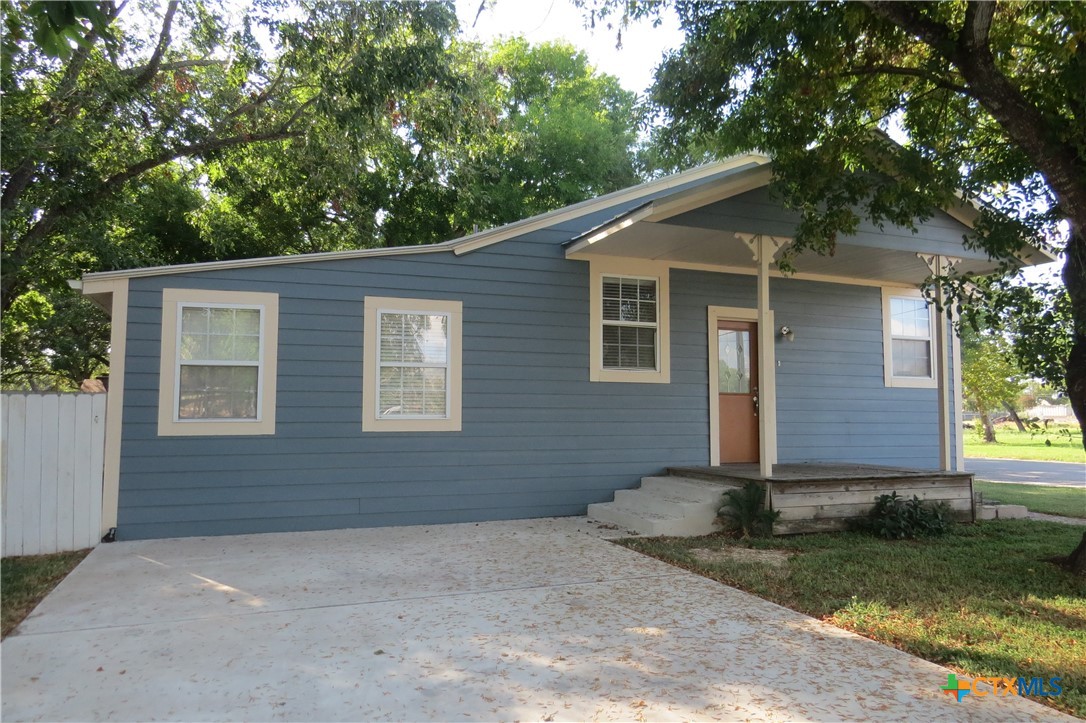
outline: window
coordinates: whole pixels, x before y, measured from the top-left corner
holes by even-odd
[[[594,381],[667,383],[669,379],[668,270],[665,264],[623,259],[591,260],[592,296],[590,314],[591,324],[590,379]]]
[[[604,276],[602,280],[602,338],[603,350],[602,365],[604,369],[657,371],[657,280],[653,279],[613,276]]]
[[[462,302],[366,297],[365,302],[364,378],[363,383],[363,429],[367,431],[459,431],[461,427],[461,350]]]
[[[884,323],[885,376],[887,386],[935,387],[936,381],[932,339],[934,326],[931,309],[927,301],[918,294],[883,292]]]
[[[159,435],[207,435],[274,434],[278,309],[277,294],[172,289],[163,290],[162,345],[160,366]]]

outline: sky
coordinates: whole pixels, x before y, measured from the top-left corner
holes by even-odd
[[[653,28],[649,20],[633,24],[622,32],[622,48],[616,49],[617,34],[615,29],[608,29],[598,22],[595,29],[586,27],[586,13],[567,0],[496,0],[478,13],[481,0],[457,0],[456,6],[464,38],[487,42],[503,37],[522,36],[534,43],[553,40],[564,40],[587,53],[597,70],[617,77],[625,89],[641,94],[652,84],[653,74],[664,52],[681,45],[683,37],[674,14],[668,9],[659,27]]]

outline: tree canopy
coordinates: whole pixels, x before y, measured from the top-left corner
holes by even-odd
[[[830,254],[839,235],[852,232],[862,218],[909,227],[963,198],[984,204],[975,234],[966,241],[1012,267],[1014,254],[1026,243],[1052,243],[1065,253],[1064,288],[1052,288],[1043,298],[1070,311],[1072,336],[1060,371],[1078,418],[1086,421],[1086,5],[1080,3],[910,2],[806,2],[772,3],[673,1],[669,3],[631,3],[603,0],[591,5],[595,13],[653,14],[666,5],[676,10],[686,37],[683,46],[667,56],[658,71],[652,97],[663,115],[657,146],[680,159],[709,150],[719,156],[757,148],[774,156],[775,191],[802,215],[787,262],[806,249]],[[939,279],[952,291],[973,288],[961,279]]]
[[[102,370],[108,326],[93,306],[76,301],[66,282],[89,271],[439,241],[582,200],[636,182],[634,149],[638,119],[634,95],[592,68],[584,54],[563,44],[531,45],[517,38],[489,47],[459,41],[451,3],[261,0],[245,10],[226,1],[182,0],[134,5],[75,1],[6,5],[2,82],[5,98],[2,144],[2,237],[3,379],[9,385],[78,384],[83,375]]]

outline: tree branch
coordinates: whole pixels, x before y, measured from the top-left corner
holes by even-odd
[[[920,69],[886,65],[871,65],[860,68],[850,69],[838,75],[845,76],[894,75],[913,77],[924,80],[935,86],[964,95],[971,96],[971,92],[967,87],[953,83]]]
[[[247,133],[221,138],[213,138],[167,150],[157,155],[134,164],[107,178],[92,191],[82,194],[78,200],[62,204],[44,214],[27,232],[17,239],[4,261],[4,272],[0,278],[0,311],[6,312],[15,298],[29,287],[29,281],[24,277],[23,268],[37,247],[48,235],[59,221],[66,219],[79,211],[108,197],[128,181],[148,171],[177,159],[202,155],[249,144],[284,140],[302,136],[302,131],[290,130],[290,126],[315,99],[311,99],[296,110],[291,118],[274,130],[252,134]]]
[[[996,3],[992,0],[973,0],[967,3],[963,26],[959,35],[958,43],[962,48],[974,52],[988,46],[989,34],[996,7]]]
[[[149,61],[137,77],[134,84],[137,89],[149,83],[157,73],[163,57],[171,41],[170,33],[173,19],[179,5],[179,0],[170,0],[167,6],[159,36],[155,49]]]
[[[214,59],[205,58],[171,62],[165,63],[160,63],[156,72],[165,72],[196,67],[205,67],[217,65],[224,65],[227,61]],[[138,74],[146,71],[147,65],[143,66],[127,68],[120,72],[126,74]]]
[[[915,3],[880,0],[862,0],[865,5],[909,34],[918,38],[939,52],[946,58],[955,52],[956,45],[955,39],[946,26],[932,21],[922,15]]]
[[[232,117],[253,111],[270,100],[275,91],[285,76],[285,68],[281,67],[275,78],[254,98],[249,102],[242,105],[227,113],[227,117]]]

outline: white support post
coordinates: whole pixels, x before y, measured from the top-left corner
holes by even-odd
[[[949,350],[947,322],[945,311],[945,297],[942,284],[938,284],[936,290],[936,313],[937,327],[936,331],[938,368],[938,379],[937,394],[939,409],[940,447],[940,462],[942,471],[950,471],[953,467],[950,442],[952,418],[950,412],[950,387]],[[941,255],[938,259],[940,268],[944,264]]]
[[[773,238],[764,235],[758,237],[756,260],[758,265],[757,308],[758,335],[759,417],[759,452],[760,474],[766,478],[771,477],[776,457],[776,404],[774,347],[775,331],[770,323],[769,269],[777,248]]]
[[[949,318],[945,311],[945,295],[941,283],[936,285],[936,324],[935,347],[932,354],[932,362],[937,365],[937,401],[939,409],[940,455],[941,470],[948,471],[957,468],[955,457],[951,453],[951,440],[955,425],[960,429],[960,421],[956,418],[960,407],[958,394],[960,383],[956,384],[954,397],[951,397],[950,376],[950,362],[954,357],[957,376],[960,380],[960,355],[954,355],[954,349],[960,348],[957,344],[951,345],[948,329]],[[942,255],[917,253],[917,257],[927,265],[933,277],[949,275],[952,269],[962,259]],[[957,453],[961,455],[961,446],[959,442]],[[951,404],[954,399],[954,408],[952,413]]]
[[[964,434],[962,414],[963,406],[962,381],[962,358],[960,338],[959,333],[953,333],[951,340],[951,352],[953,356],[954,368],[953,382],[954,386],[953,395],[953,403],[954,417],[952,422],[955,445],[954,465],[952,470],[960,472],[965,472],[964,459]],[[958,319],[957,313],[952,313],[951,321],[956,323]]]

